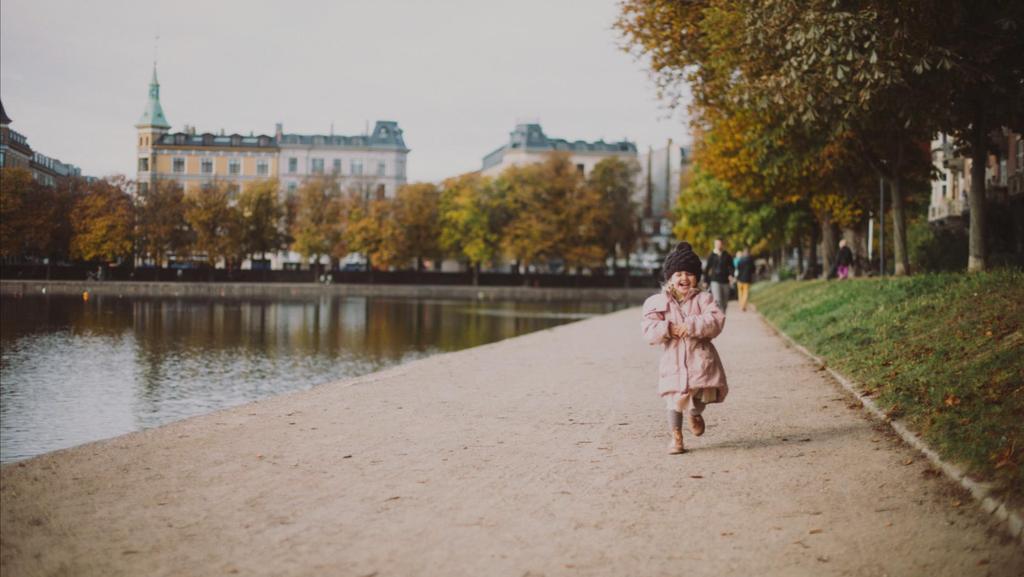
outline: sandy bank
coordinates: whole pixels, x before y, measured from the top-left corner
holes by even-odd
[[[719,346],[733,388],[727,403],[707,410],[708,432],[698,440],[688,436],[689,454],[667,456],[663,404],[654,396],[657,352],[640,342],[636,308],[477,348],[432,357],[375,374],[53,454],[0,469],[0,566],[4,575],[632,575],[1020,575],[1024,569],[1024,552],[948,482],[929,473],[923,460],[874,423],[833,383],[774,335],[751,313],[731,312]]]

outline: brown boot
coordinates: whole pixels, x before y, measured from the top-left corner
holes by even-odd
[[[682,432],[681,428],[674,428],[671,432],[672,436],[668,448],[668,454],[681,454],[685,452]]]
[[[689,428],[694,435],[698,437],[704,434],[705,430],[705,423],[701,415],[694,415],[690,414],[688,418],[688,422]]]

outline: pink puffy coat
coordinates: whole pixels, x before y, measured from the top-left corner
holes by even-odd
[[[663,346],[659,369],[659,393],[663,396],[679,393],[684,394],[696,389],[718,388],[717,402],[721,402],[729,392],[725,372],[719,354],[710,340],[720,334],[724,327],[725,316],[717,306],[711,293],[694,291],[678,303],[668,290],[648,297],[643,306],[642,334],[650,344]],[[686,326],[688,336],[681,339],[672,338],[668,328],[670,324]]]

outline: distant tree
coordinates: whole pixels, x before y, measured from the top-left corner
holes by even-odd
[[[393,202],[394,219],[397,225],[397,234],[394,240],[398,242],[398,247],[394,250],[399,261],[415,259],[417,271],[422,271],[424,258],[437,259],[440,255],[440,221],[439,217],[440,193],[437,186],[431,183],[415,183],[402,186],[398,191]]]
[[[139,192],[136,197],[137,231],[137,250],[142,256],[152,258],[156,266],[161,267],[169,254],[180,255],[187,247],[188,238],[185,214],[186,205],[184,192],[180,182],[173,180],[158,180],[156,185],[143,192]]]
[[[629,267],[629,257],[635,247],[639,237],[637,227],[637,206],[634,197],[639,166],[634,160],[628,162],[616,157],[610,157],[602,160],[595,165],[588,178],[587,185],[598,193],[606,210],[606,218],[599,224],[598,235],[602,242],[606,257],[611,257],[613,270],[617,270],[617,261],[620,256],[625,256],[627,271]]]
[[[279,184],[277,179],[269,179],[250,184],[240,193],[237,206],[242,226],[242,252],[249,257],[258,254],[265,257],[266,253],[278,251],[284,241],[281,225],[284,214],[284,208],[279,200]]]
[[[507,190],[507,207],[509,219],[502,236],[504,250],[522,263],[528,265],[535,262],[550,262],[561,257],[567,266],[584,267],[600,266],[604,253],[599,233],[607,214],[599,191],[585,186],[583,179],[565,153],[551,153],[542,163],[511,167],[501,174],[497,183],[499,189]]]
[[[40,202],[46,194],[46,188],[34,180],[30,171],[23,168],[0,168],[0,235],[0,254],[5,257],[12,258],[45,256],[49,250],[52,238],[59,221],[59,216],[55,206],[48,202]]]
[[[457,259],[468,261],[473,272],[474,284],[479,283],[479,269],[481,264],[492,260],[499,254],[503,207],[494,181],[477,173],[471,173],[447,179],[442,186],[439,203],[440,248]]]
[[[110,262],[130,255],[133,247],[132,236],[134,221],[132,201],[124,187],[125,181],[115,182],[103,179],[90,182],[84,195],[79,198],[73,207],[70,218],[73,231],[70,248],[72,257],[83,260]]]
[[[359,196],[353,194],[344,217],[345,226],[343,235],[347,248],[352,252],[357,252],[366,256],[368,268],[377,268],[384,269],[401,264],[404,256],[400,254],[402,244],[400,227],[396,221],[394,201],[385,198],[360,201]]]
[[[342,224],[338,211],[340,192],[337,182],[329,177],[307,179],[298,190],[295,202],[295,214],[291,232],[293,239],[292,250],[300,254],[308,262],[319,263],[320,257],[331,254],[338,243]]]
[[[185,196],[185,220],[193,232],[192,250],[194,254],[200,253],[205,255],[206,262],[211,266],[215,266],[222,259],[230,270],[242,254],[242,234],[241,219],[237,208],[232,206],[230,200],[231,193],[226,182],[215,181],[201,188],[192,191]]]

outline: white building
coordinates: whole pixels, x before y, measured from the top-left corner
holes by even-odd
[[[640,211],[640,242],[635,253],[635,266],[652,270],[661,266],[664,256],[673,246],[674,211],[679,197],[682,178],[690,168],[690,157],[687,147],[676,146],[670,138],[664,147],[656,149],[652,147],[639,156],[640,171],[634,199]]]
[[[398,188],[406,183],[406,161],[409,150],[405,145],[402,131],[395,121],[377,121],[371,134],[350,136],[316,134],[308,135],[284,133],[281,124],[277,124],[275,139],[280,149],[278,167],[278,175],[283,191],[294,192],[306,178],[331,174],[340,180],[342,190],[358,189],[368,198],[393,198]]]
[[[967,196],[971,186],[971,177],[970,172],[971,160],[955,153],[952,140],[946,134],[939,134],[931,141],[932,161],[936,176],[931,182],[931,194],[928,217],[929,222],[935,224],[962,225],[968,210]]]
[[[572,141],[547,137],[539,124],[518,124],[510,135],[508,142],[484,157],[481,173],[485,176],[495,177],[510,166],[542,162],[550,152],[566,152],[570,154],[570,159],[582,176],[587,176],[597,163],[608,157],[619,157],[630,160],[636,160],[637,150],[635,144],[624,140],[619,142],[607,143],[602,140],[590,142],[580,140]]]

